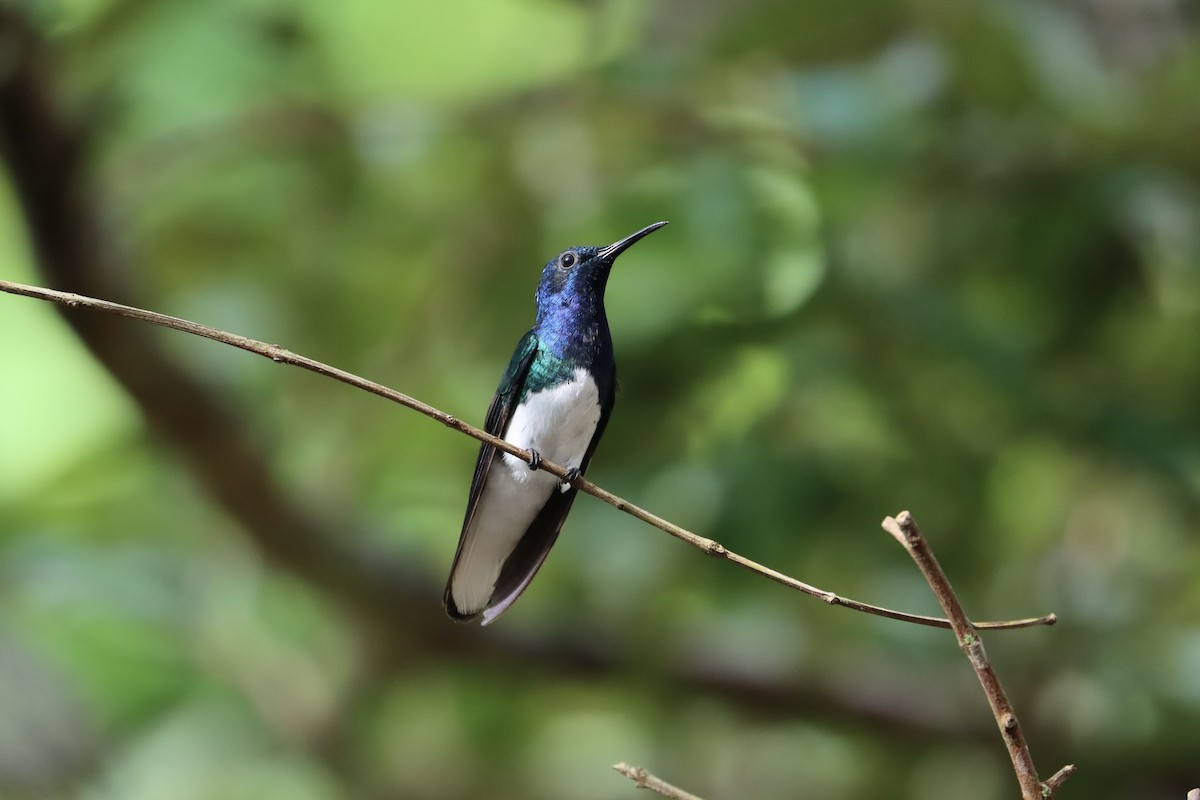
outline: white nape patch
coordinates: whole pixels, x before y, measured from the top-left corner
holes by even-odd
[[[492,596],[502,565],[552,493],[561,485],[559,479],[544,470],[531,470],[527,462],[509,454],[497,454],[465,539],[451,584],[452,594],[458,611],[469,615],[483,610]],[[526,450],[535,450],[546,460],[569,468],[579,467],[598,425],[601,411],[598,389],[592,375],[579,367],[567,382],[529,395],[513,414],[503,439]]]

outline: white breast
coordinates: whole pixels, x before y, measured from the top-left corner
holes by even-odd
[[[483,609],[491,596],[502,565],[549,497],[559,486],[559,479],[543,470],[530,470],[527,462],[507,454],[495,460],[466,537],[451,586],[456,606],[466,614]],[[520,448],[536,450],[544,459],[569,468],[580,466],[600,419],[599,389],[587,370],[577,369],[570,381],[530,394],[514,412],[504,438]]]
[[[519,447],[535,450],[546,460],[568,467],[578,467],[594,434],[600,418],[599,394],[595,381],[587,371],[581,368],[576,370],[572,379],[554,387],[530,394],[514,413],[504,438]],[[546,472],[529,470],[527,462],[505,453],[504,461],[519,481],[534,476],[556,480]]]

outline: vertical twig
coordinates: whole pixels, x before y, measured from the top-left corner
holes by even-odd
[[[1045,784],[1040,781],[1017,717],[988,658],[976,627],[971,623],[944,573],[909,512],[904,510],[896,518],[886,517],[881,526],[902,544],[918,566],[951,624],[960,648],[968,658],[984,690],[1010,756],[1016,776],[1021,788],[1023,800],[1042,800],[1052,797],[1060,784],[1075,771],[1074,765],[1069,765],[1060,770]]]

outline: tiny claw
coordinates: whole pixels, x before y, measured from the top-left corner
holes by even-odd
[[[542,462],[542,457],[536,450],[530,449],[530,455],[528,465],[530,470],[536,471],[540,466]]]
[[[575,480],[581,477],[581,471],[577,468],[569,468],[560,485],[560,492],[564,493],[570,489]]]

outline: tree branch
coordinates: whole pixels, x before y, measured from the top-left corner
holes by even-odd
[[[1,280],[0,291],[56,302],[71,307],[84,307],[150,323],[206,338],[266,357],[275,362],[299,367],[366,391],[416,411],[453,429],[526,461],[530,461],[531,453],[408,395],[340,369],[292,352],[284,348],[179,318],[99,299]],[[952,624],[940,618],[905,613],[843,597],[806,583],[731,551],[715,540],[700,536],[653,514],[579,476],[573,483],[576,488],[601,500],[624,512],[701,550],[829,604],[901,621],[948,629]],[[1054,614],[1043,617],[1006,621],[976,623],[975,628],[1009,629],[1052,624],[1057,620]],[[567,468],[543,459],[538,467],[560,478],[567,478]]]
[[[687,792],[649,773],[645,768],[631,765],[626,762],[622,762],[613,765],[613,769],[631,779],[638,788],[649,789],[665,797],[675,800],[703,800],[697,796]]]
[[[1048,782],[1040,783],[1029,749],[1014,711],[987,656],[976,626],[971,623],[947,578],[909,512],[904,510],[896,518],[886,517],[881,526],[901,543],[916,563],[949,620],[959,645],[979,678],[1009,753],[1024,800],[1041,800],[1052,797],[1060,784],[1076,770],[1073,764],[1060,769]]]

